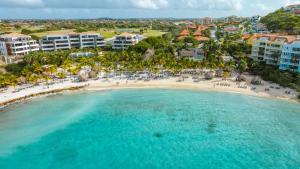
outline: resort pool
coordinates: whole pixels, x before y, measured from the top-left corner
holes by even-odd
[[[51,96],[32,100],[25,103],[14,105],[0,112],[0,169],[300,169],[300,104],[228,93],[206,92],[191,90],[142,89],[80,92],[70,94]]]

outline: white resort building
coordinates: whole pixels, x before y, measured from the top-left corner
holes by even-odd
[[[293,42],[296,38],[295,36],[286,36],[270,35],[266,35],[264,36],[257,38],[259,39],[254,40],[252,48],[251,57],[253,59],[256,61],[264,61],[267,63],[265,64],[274,65],[279,65],[280,63],[281,58],[282,48],[285,43],[289,43]]]
[[[45,51],[49,51],[66,50],[73,48],[89,48],[104,47],[105,45],[104,38],[100,35],[101,34],[88,32],[84,33],[77,33],[71,32],[69,33],[61,34],[47,35],[42,38],[41,38],[40,42],[41,50]]]
[[[31,36],[14,33],[10,33],[12,34],[5,34],[0,36],[0,56],[3,56],[4,58],[5,63],[12,63],[22,59],[24,55],[28,54],[30,52],[34,52],[39,50],[39,46],[37,42],[31,38]]]
[[[112,48],[114,49],[121,50],[126,49],[131,46],[136,44],[144,38],[140,35],[127,33],[123,33],[115,37],[114,42],[113,40]]]

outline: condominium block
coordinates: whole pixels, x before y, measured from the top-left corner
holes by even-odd
[[[282,51],[282,52],[280,63],[280,67],[278,67],[282,70],[289,70],[295,72],[299,72],[300,74],[300,37],[298,40],[297,38],[294,42],[290,43],[284,44]]]
[[[127,49],[127,48],[136,44],[144,38],[140,35],[138,35],[127,33],[123,33],[123,34],[116,36],[114,42],[113,40],[112,48],[115,49]]]
[[[48,51],[67,50],[73,48],[89,48],[104,47],[105,45],[104,39],[100,34],[94,33],[76,33],[70,32],[72,33],[67,33],[59,35],[60,34],[51,35],[47,35],[43,37],[40,41],[40,45],[42,50],[44,51]]]
[[[285,43],[289,43],[295,40],[295,37],[293,36],[288,36],[268,35],[264,35],[266,36],[262,36],[257,39],[253,41],[252,51],[251,54],[251,58],[255,60],[256,61],[264,61],[269,65],[279,65],[280,63],[280,59],[282,51],[282,48]]]
[[[10,33],[12,34],[5,34],[0,36],[0,55],[3,56],[4,56],[5,62],[8,63],[15,62],[13,61],[17,58],[21,58],[25,55],[31,52],[34,52],[39,50],[39,46],[37,42],[31,38],[31,36],[14,33]]]

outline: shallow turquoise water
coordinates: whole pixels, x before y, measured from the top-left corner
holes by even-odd
[[[156,90],[124,90],[100,92],[89,92],[47,97],[14,106],[0,112],[0,169],[137,169],[223,169],[300,169],[300,104],[225,93],[203,92],[188,90]]]

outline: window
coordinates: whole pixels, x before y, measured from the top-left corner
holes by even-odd
[[[293,51],[300,51],[300,48],[293,48]]]

